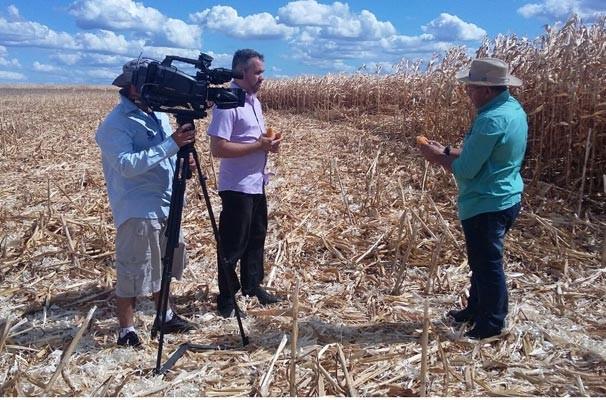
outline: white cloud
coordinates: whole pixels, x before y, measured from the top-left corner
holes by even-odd
[[[83,29],[98,29],[135,32],[158,45],[171,45],[186,48],[198,48],[201,44],[201,29],[195,25],[190,25],[181,20],[166,17],[159,11],[150,7],[146,7],[141,3],[130,0],[79,0],[71,5],[68,12],[76,18],[77,25]]]
[[[74,65],[78,63],[79,63],[82,58],[82,54],[80,53],[56,53],[49,56],[50,59],[53,60],[57,61],[61,64],[66,65]]]
[[[326,4],[320,4],[315,0],[302,0],[289,3],[278,10],[279,21],[299,29],[299,33],[289,42],[292,52],[289,57],[305,64],[334,71],[347,71],[351,72],[357,70],[358,66],[353,67],[345,62],[349,60],[354,60],[380,58],[383,56],[380,41],[387,37],[392,37],[398,33],[390,21],[379,21],[374,14],[366,10],[356,13],[351,11],[348,4],[335,2],[330,5]]]
[[[323,38],[317,31],[322,28],[311,27],[306,29],[294,40],[290,43],[292,52],[291,58],[298,60],[306,64],[318,67],[330,68],[335,64],[334,61],[339,60],[365,58],[371,58],[376,56],[376,50],[379,50],[376,42],[369,42],[345,40],[331,39]]]
[[[332,64],[331,69],[335,71],[338,71],[346,73],[353,73],[357,71],[358,67],[353,66],[345,63],[339,60],[338,60],[333,63]]]
[[[100,51],[112,53],[127,53],[139,49],[145,45],[145,40],[127,41],[124,36],[115,34],[114,32],[101,30],[97,33],[78,33],[73,36],[65,32],[57,32],[50,29],[46,26],[35,22],[10,22],[0,16],[0,43],[12,46],[38,47],[55,49],[74,50],[85,49],[88,51]]]
[[[32,65],[34,71],[43,72],[58,72],[63,71],[62,69],[57,67],[53,65],[45,64],[43,64],[37,61],[35,61]]]
[[[168,41],[162,44],[171,44],[177,47],[184,48],[201,48],[201,40],[202,32],[199,26],[194,25],[190,25],[181,20],[169,18],[164,22],[162,34]]]
[[[8,51],[5,47],[0,45],[0,66],[7,67],[15,67],[17,68],[21,67],[19,61],[15,58],[9,60],[9,59],[5,57],[8,56]]]
[[[26,76],[23,74],[15,72],[7,71],[0,71],[0,79],[11,80],[18,81],[22,81],[27,80]]]
[[[421,27],[423,31],[432,35],[436,40],[457,41],[478,41],[488,34],[484,29],[480,28],[474,24],[463,21],[458,16],[445,13],[441,13],[438,17]]]
[[[332,17],[330,25],[322,28],[321,35],[330,38],[337,38],[357,40],[366,40],[364,41],[379,39],[383,37],[394,35],[397,32],[390,22],[379,22],[373,14],[365,10],[358,15],[353,15],[349,18]]]
[[[32,22],[10,21],[0,16],[0,43],[5,45],[24,46],[51,48],[76,48],[76,44],[72,37],[68,33],[62,32],[56,32],[43,25],[36,22]]]
[[[5,67],[7,67],[20,68],[21,66],[20,62],[16,59],[14,58],[9,60],[9,59],[0,56],[0,66]]]
[[[277,19],[270,14],[265,12],[244,17],[239,16],[237,10],[229,6],[221,6],[219,5],[190,15],[190,20],[198,24],[203,28],[217,31],[236,38],[245,39],[280,39],[287,38],[296,33],[296,29],[279,23]]]
[[[127,30],[143,31],[160,25],[164,22],[165,18],[160,12],[155,9],[150,7],[146,7],[141,3],[135,2],[128,0],[81,0],[73,3],[68,10],[69,14],[76,17],[77,25],[83,29],[94,29]]]
[[[313,0],[302,0],[291,2],[278,10],[278,15],[281,22],[291,26],[326,26],[330,24],[329,20],[334,18],[348,19],[351,15],[348,4],[336,2],[331,5],[320,4]]]
[[[86,76],[93,78],[99,79],[106,80],[108,85],[122,72],[118,71],[108,68],[106,69],[92,69],[85,73]]]
[[[89,51],[106,52],[112,54],[138,54],[141,48],[145,46],[145,40],[128,41],[123,35],[119,35],[111,31],[101,30],[97,33],[78,33],[74,36],[78,44],[77,48]]]
[[[420,54],[429,54],[445,50],[452,45],[447,42],[435,41],[431,35],[427,34],[423,34],[418,36],[413,36],[395,35],[391,37],[380,40],[380,47],[387,53],[392,54],[396,54],[403,56],[407,54],[411,55]]]
[[[375,60],[371,64],[384,71],[403,57],[429,57],[450,47],[454,42],[482,40],[487,34],[485,30],[454,15],[443,13],[422,27],[419,35],[408,36],[400,35],[390,21],[380,21],[372,12],[365,10],[358,12],[352,11],[347,3],[335,2],[331,4],[321,4],[314,0],[300,0],[290,2],[278,10],[278,19],[280,23],[299,28],[299,33],[289,42],[292,52],[287,56],[302,63],[332,70],[351,71],[351,64],[356,63],[356,71],[364,60]]]
[[[389,22],[378,21],[375,15],[364,9],[358,14],[352,13],[347,4],[336,2],[331,5],[320,4],[313,0],[302,0],[289,3],[278,10],[279,21],[291,26],[306,27],[321,27],[318,33],[321,37],[338,39],[355,40],[373,40],[396,34],[394,26]]]
[[[22,18],[17,7],[13,5],[9,5],[7,8],[8,18],[10,21],[20,21],[23,19]]]
[[[129,55],[113,55],[103,54],[87,53],[83,53],[85,62],[89,65],[121,65],[132,59],[133,57]]]
[[[585,19],[593,20],[600,16],[606,15],[606,2],[602,0],[544,0],[538,3],[528,3],[519,8],[517,12],[526,18],[545,18],[551,20],[565,19],[574,13]]]

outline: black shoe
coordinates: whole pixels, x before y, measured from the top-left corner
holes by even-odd
[[[501,334],[501,330],[492,328],[481,328],[476,325],[474,328],[466,332],[465,332],[464,336],[470,339],[479,340],[497,336]]]
[[[475,314],[471,311],[466,308],[462,310],[450,310],[446,315],[454,319],[454,321],[458,323],[473,322],[475,318]]]
[[[262,288],[261,287],[257,287],[250,293],[247,295],[256,296],[260,304],[265,305],[277,303],[282,301],[283,300],[279,298],[270,294]]]
[[[174,312],[171,320],[165,322],[162,332],[165,334],[176,333],[182,333],[187,332],[194,329],[194,326],[192,324],[185,320],[175,313]],[[154,324],[153,331],[160,331],[160,327],[161,321],[156,317]]]
[[[133,347],[135,348],[141,346],[141,342],[138,336],[134,331],[129,331],[126,335],[122,337],[118,337],[117,344],[117,345],[125,347]]]
[[[217,308],[220,315],[224,318],[235,318],[236,314],[235,307],[232,303],[227,303],[225,304],[218,304]],[[245,313],[240,310],[239,311],[239,315],[241,319],[245,319],[247,317]]]

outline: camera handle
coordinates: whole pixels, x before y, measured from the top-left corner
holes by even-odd
[[[199,345],[188,343],[182,344],[162,367],[161,364],[164,336],[163,332],[166,321],[166,312],[168,305],[172,267],[175,249],[177,248],[181,224],[185,193],[186,181],[191,175],[189,164],[190,154],[194,159],[197,173],[202,190],[217,246],[218,259],[220,263],[219,267],[224,269],[225,274],[237,277],[234,269],[230,267],[226,260],[205,181],[207,177],[202,173],[197,153],[193,144],[187,144],[178,151],[172,186],[172,191],[166,231],[167,240],[163,262],[163,272],[159,299],[159,303],[156,308],[156,318],[160,323],[158,328],[155,323],[150,334],[153,340],[159,331],[159,341],[156,366],[155,370],[156,374],[164,373],[173,366],[186,350],[228,350],[236,347],[221,345]],[[232,298],[242,341],[242,347],[248,345],[249,340],[244,331],[241,318],[241,312],[235,298],[235,292],[231,280],[228,279],[228,289]],[[182,118],[177,114],[177,122],[180,126],[189,122],[195,128],[193,120],[187,117]]]

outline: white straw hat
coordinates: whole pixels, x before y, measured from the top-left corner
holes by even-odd
[[[472,60],[471,67],[457,72],[455,76],[462,83],[483,86],[520,86],[524,83],[518,78],[509,74],[509,67],[507,63],[501,60],[494,58],[480,58]]]

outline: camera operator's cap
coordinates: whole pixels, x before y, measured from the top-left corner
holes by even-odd
[[[509,65],[504,61],[494,58],[478,58],[471,61],[471,66],[456,73],[457,80],[466,84],[482,86],[520,86],[524,83],[518,78],[509,74]]]
[[[132,82],[133,73],[141,66],[145,66],[152,62],[157,61],[149,58],[138,58],[130,61],[123,65],[123,71],[112,83],[112,85],[120,87],[125,87],[129,86]]]

